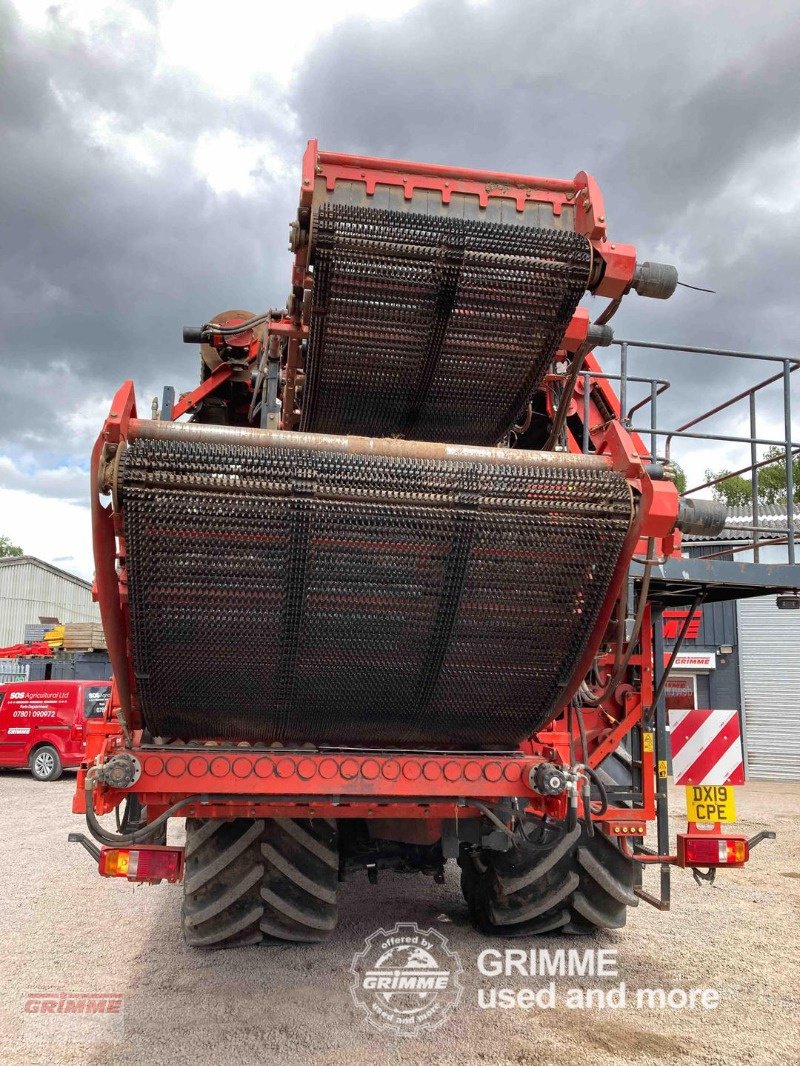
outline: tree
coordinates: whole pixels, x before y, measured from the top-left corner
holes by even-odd
[[[773,461],[757,470],[758,480],[758,500],[760,504],[775,505],[786,505],[786,475],[787,471],[784,450],[781,446],[772,446],[765,452],[764,459]],[[724,500],[730,507],[749,505],[751,501],[752,479],[741,475],[731,475],[726,469],[714,473],[709,470],[706,474],[706,480],[725,478],[712,488],[713,496],[719,500]],[[795,456],[792,461],[793,482],[794,488],[793,497],[794,503],[800,503],[800,456]]]
[[[21,556],[24,554],[23,549],[11,543],[10,539],[6,536],[0,534],[0,557]]]
[[[670,460],[672,466],[674,470],[674,483],[678,492],[681,496],[685,493],[687,485],[687,480],[685,472],[679,463],[674,460]]]

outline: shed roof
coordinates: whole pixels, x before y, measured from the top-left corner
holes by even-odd
[[[45,570],[58,577],[71,582],[91,591],[92,583],[41,559],[28,555],[8,556],[0,558],[0,568],[22,565],[32,565]]]

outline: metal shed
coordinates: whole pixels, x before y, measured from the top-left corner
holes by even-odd
[[[800,611],[778,611],[773,596],[742,601],[738,605],[741,677],[744,710],[747,770],[751,777],[800,781]]]
[[[24,641],[26,624],[39,621],[39,617],[56,617],[61,622],[86,621],[100,621],[99,608],[92,600],[91,583],[40,559],[30,556],[0,558],[0,647]]]
[[[742,719],[748,777],[798,781],[800,777],[800,610],[779,610],[773,595],[739,600],[736,604],[736,635],[732,641],[725,635],[725,643],[733,645],[732,662],[738,657]],[[753,562],[752,534],[748,528],[756,524],[749,506],[730,507],[725,529],[711,541],[696,537],[684,538],[690,554],[708,559],[725,558]],[[759,534],[758,561],[768,564],[782,564],[786,561],[788,518],[784,504],[761,504],[758,515]],[[793,517],[795,540],[800,536],[800,517]]]

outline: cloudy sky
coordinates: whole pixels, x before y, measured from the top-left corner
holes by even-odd
[[[682,289],[667,304],[630,296],[615,320],[616,336],[791,354],[798,352],[796,309],[800,284],[800,108],[797,103],[800,32],[796,3],[774,0],[767,6],[743,0],[640,2],[628,0],[561,5],[535,0],[305,0],[304,4],[229,0],[224,3],[0,0],[0,492],[0,528],[30,552],[87,576],[91,573],[87,503],[87,457],[118,383],[133,376],[143,413],[165,382],[185,390],[197,380],[197,352],[180,344],[180,330],[228,307],[262,308],[282,305],[289,287],[288,225],[296,209],[301,153],[310,136],[329,149],[565,177],[585,168],[596,175],[604,191],[611,235],[637,245],[643,257],[675,262],[685,282],[716,289],[716,296]],[[664,373],[674,381],[664,419],[676,424],[760,377],[757,367],[720,360],[639,355],[634,370]],[[698,478],[706,465],[742,466],[746,456],[733,449],[684,449],[677,455]],[[764,402],[764,433],[780,432],[780,396]],[[743,430],[746,411],[717,424]]]

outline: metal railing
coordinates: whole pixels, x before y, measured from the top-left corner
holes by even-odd
[[[29,676],[29,664],[20,660],[12,659],[0,659],[0,684],[19,683],[26,681]]]
[[[800,368],[800,360],[761,353],[633,340],[614,340],[620,351],[620,374],[599,373],[586,370],[581,372],[584,383],[583,451],[589,451],[590,384],[593,377],[619,381],[620,408],[624,424],[632,431],[650,439],[650,458],[669,460],[673,440],[680,439],[739,444],[749,446],[750,463],[685,490],[684,496],[714,487],[735,476],[751,475],[750,503],[752,515],[752,526],[736,524],[729,527],[753,535],[744,546],[732,547],[728,551],[752,550],[754,561],[759,562],[759,544],[786,544],[789,564],[795,564],[795,514],[793,461],[800,452],[800,442],[792,439],[791,375]],[[672,429],[658,428],[658,398],[670,388],[670,381],[660,377],[634,376],[628,372],[632,349],[662,351],[779,364],[779,371]],[[784,486],[786,505],[786,525],[760,525],[759,469],[784,463]],[[764,388],[782,382],[783,418],[783,437],[774,439],[758,436],[756,397]],[[696,431],[696,426],[746,400],[748,404],[750,436]],[[649,394],[628,409],[628,386],[632,383],[649,385]],[[649,427],[632,425],[632,415],[650,405]],[[780,448],[784,455],[758,460],[758,447]],[[657,456],[657,441],[664,437],[664,456]]]

